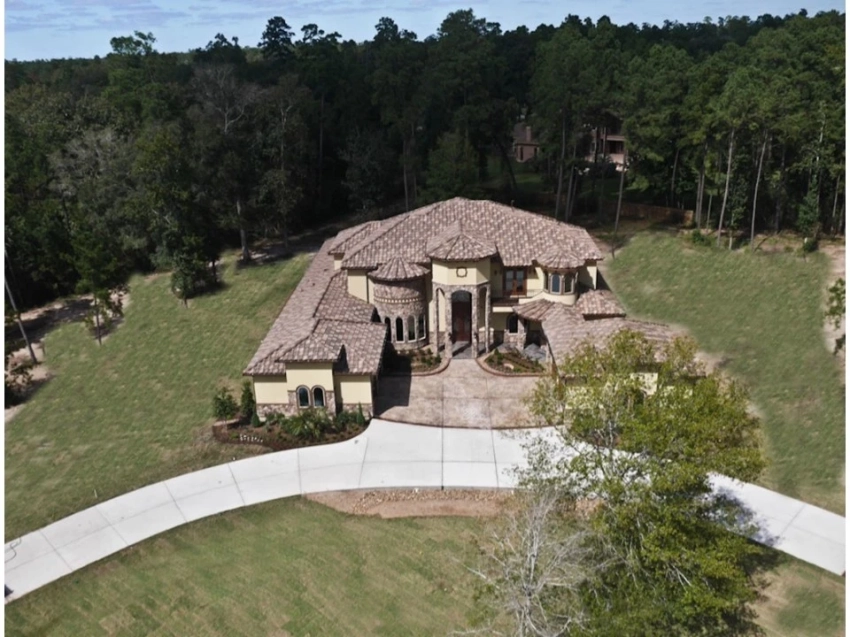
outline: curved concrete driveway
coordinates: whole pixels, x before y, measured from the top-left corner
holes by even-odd
[[[133,491],[70,516],[6,544],[5,584],[13,590],[12,600],[138,542],[179,525],[236,508],[294,495],[341,490],[393,488],[515,488],[514,468],[525,465],[524,442],[537,437],[556,441],[554,429],[515,431],[425,427],[393,423],[374,418],[367,431],[356,438],[336,444],[271,453],[186,474]],[[845,518],[754,485],[739,483],[721,476],[714,478],[715,488],[736,495],[755,515],[761,531],[753,538],[839,575],[844,572]]]

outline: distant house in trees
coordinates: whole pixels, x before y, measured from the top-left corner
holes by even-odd
[[[589,152],[585,159],[590,163],[606,161],[613,164],[618,172],[623,169],[626,157],[625,148],[625,137],[622,133],[622,121],[613,119],[608,125],[592,128],[590,132],[590,141]]]
[[[514,159],[518,162],[523,163],[537,156],[539,152],[539,144],[533,136],[531,127],[523,122],[519,122],[514,126],[513,137],[513,149]]]

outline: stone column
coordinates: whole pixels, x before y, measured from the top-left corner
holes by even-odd
[[[485,286],[485,351],[489,351],[490,343],[490,324],[491,302],[491,290],[490,285],[488,282]]]
[[[446,295],[445,310],[445,353],[447,359],[452,359],[452,302],[451,295],[447,293]]]
[[[478,347],[479,341],[478,314],[479,298],[478,294],[479,290],[478,287],[470,289],[471,315],[471,341],[470,345],[474,354],[474,358],[477,358],[479,353]]]
[[[439,315],[440,317],[439,308],[440,310],[439,301],[439,289],[436,284],[431,285],[433,289],[434,309],[433,334],[432,346],[433,345],[435,355],[439,355]]]

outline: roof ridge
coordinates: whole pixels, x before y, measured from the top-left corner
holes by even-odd
[[[406,220],[410,219],[414,214],[421,213],[427,209],[433,209],[445,202],[436,202],[395,216],[383,221],[387,221],[390,223],[381,223],[377,232],[371,233],[366,237],[368,241],[357,244],[352,248],[346,256],[346,260],[355,256],[372,242],[377,240],[402,223]]]

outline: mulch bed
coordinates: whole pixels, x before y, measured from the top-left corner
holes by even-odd
[[[368,423],[364,426],[351,425],[343,431],[323,433],[318,439],[297,438],[276,425],[255,427],[230,421],[215,423],[212,428],[214,438],[222,443],[242,445],[260,445],[276,451],[335,443],[351,439],[364,432],[368,428]]]
[[[484,358],[484,364],[492,370],[502,374],[542,374],[546,371],[544,366],[517,353],[509,352],[499,354],[495,352]]]

